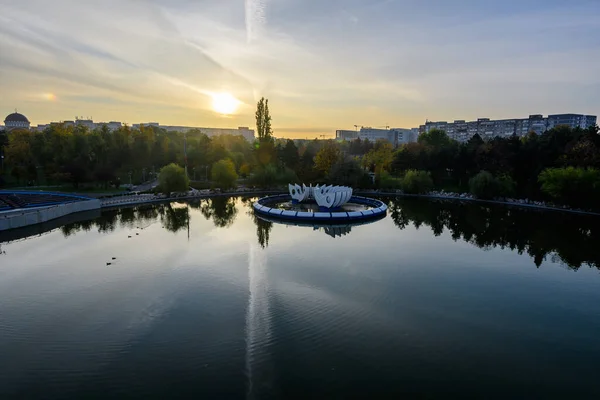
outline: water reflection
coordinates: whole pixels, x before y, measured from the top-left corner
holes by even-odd
[[[546,259],[562,263],[575,270],[584,265],[600,268],[600,218],[592,216],[582,216],[565,213],[492,205],[485,205],[447,201],[430,201],[422,199],[389,198],[383,199],[389,206],[388,213],[396,226],[403,230],[409,226],[417,228],[428,226],[436,237],[447,231],[455,241],[461,240],[484,249],[499,247],[517,251],[521,254],[528,254],[537,267]],[[60,228],[63,234],[67,237],[79,231],[89,231],[96,228],[99,232],[110,232],[121,226],[143,229],[151,224],[159,222],[172,233],[187,229],[192,218],[189,208],[197,209],[204,218],[211,221],[218,228],[230,227],[238,216],[238,208],[243,207],[256,226],[257,241],[262,248],[268,247],[275,222],[256,216],[251,206],[256,197],[218,197],[187,203],[158,204],[104,211],[99,218],[67,224]],[[351,225],[310,226],[334,238],[346,236],[351,233]]]
[[[509,207],[498,205],[485,205],[447,201],[429,201],[421,199],[398,199],[386,199],[389,206],[389,214],[398,228],[405,229],[410,223],[417,229],[424,225],[430,227],[435,235],[439,236],[447,229],[455,241],[462,240],[482,248],[506,248],[530,255],[537,267],[548,257],[576,270],[584,264],[600,268],[600,218],[593,216],[586,216],[557,212]]]
[[[217,197],[210,199],[206,199],[199,201],[190,203],[191,207],[199,209],[206,219],[212,219],[215,226],[218,227],[229,227],[234,221],[238,212],[236,205],[237,197]]]
[[[228,227],[233,223],[238,213],[236,197],[221,197],[212,199],[204,199],[188,203],[176,203],[154,204],[103,211],[101,216],[95,219],[67,224],[60,228],[64,236],[68,237],[80,231],[89,231],[96,228],[99,233],[110,233],[119,227],[144,229],[151,225],[160,221],[161,225],[167,230],[174,233],[188,229],[191,219],[190,208],[197,209],[207,220],[211,220],[216,227]]]

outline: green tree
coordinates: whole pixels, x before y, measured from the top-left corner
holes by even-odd
[[[355,159],[350,160],[339,162],[333,165],[327,177],[328,182],[331,184],[349,186],[355,188],[368,188],[372,186],[371,178]]]
[[[271,141],[272,139],[271,118],[269,110],[268,100],[263,97],[257,102],[257,109],[255,114],[256,120],[256,125],[258,137],[259,141],[263,142],[266,141]]]
[[[281,151],[281,159],[284,165],[289,168],[293,169],[297,168],[300,160],[298,149],[293,140],[288,139],[285,145]]]
[[[430,173],[426,171],[408,170],[402,180],[402,188],[406,193],[413,194],[421,194],[429,192],[433,187],[433,182]]]
[[[227,189],[235,187],[235,183],[238,178],[235,167],[234,163],[229,159],[217,161],[212,167],[212,172],[211,176],[213,181],[219,188],[223,189]]]
[[[435,148],[441,148],[450,145],[452,139],[449,138],[445,131],[438,129],[433,129],[428,132],[420,134],[418,138],[418,142],[427,145],[431,146]]]
[[[500,189],[498,182],[490,172],[486,171],[481,171],[469,181],[470,192],[474,195],[481,199],[491,199],[499,195]]]
[[[476,176],[469,180],[469,184],[470,192],[479,198],[484,199],[492,199],[496,197],[506,197],[514,195],[516,185],[513,179],[507,175],[503,175],[499,177],[494,177],[489,171],[480,171]]]
[[[561,203],[577,205],[597,206],[600,199],[600,170],[592,168],[587,169],[585,168],[568,167],[564,168],[548,168],[541,172],[538,179],[541,184],[542,191]]]
[[[170,196],[171,192],[183,192],[188,190],[189,186],[189,178],[186,176],[184,168],[181,167],[176,164],[172,163],[161,169],[158,178],[160,190],[164,193]]]

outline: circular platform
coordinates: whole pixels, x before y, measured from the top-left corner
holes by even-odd
[[[380,218],[386,215],[387,209],[386,204],[379,200],[364,197],[356,196],[351,197],[347,204],[350,206],[357,205],[369,207],[363,210],[346,211],[344,210],[335,210],[330,212],[324,211],[308,211],[286,210],[277,206],[280,204],[292,201],[291,195],[286,194],[263,197],[254,203],[253,208],[257,214],[273,218],[284,220],[309,223],[314,222],[331,222],[329,223],[362,221]]]

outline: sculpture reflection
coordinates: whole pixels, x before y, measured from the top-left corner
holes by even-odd
[[[600,269],[600,217],[530,209],[526,209],[501,205],[483,205],[475,203],[464,203],[453,201],[436,201],[421,199],[397,198],[387,199],[391,218],[400,229],[405,229],[410,223],[417,229],[424,225],[430,227],[437,237],[447,230],[455,241],[462,240],[482,248],[508,248],[521,254],[525,253],[532,257],[535,264],[538,268],[546,258],[551,257],[553,261],[559,261],[573,269],[577,269],[586,264]]]
[[[259,243],[263,248],[268,246],[269,233],[274,223],[283,225],[305,227],[309,227],[316,231],[320,231],[333,238],[337,238],[347,235],[351,232],[352,227],[369,224],[380,220],[381,218],[361,222],[340,224],[324,224],[305,222],[287,221],[279,219],[270,219],[264,216],[259,215],[251,211],[258,228],[258,235]]]

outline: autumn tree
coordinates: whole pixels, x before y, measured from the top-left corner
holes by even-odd
[[[341,153],[337,145],[332,141],[328,141],[319,151],[316,155],[314,161],[315,165],[315,169],[325,175],[329,173],[333,165],[341,160]]]

